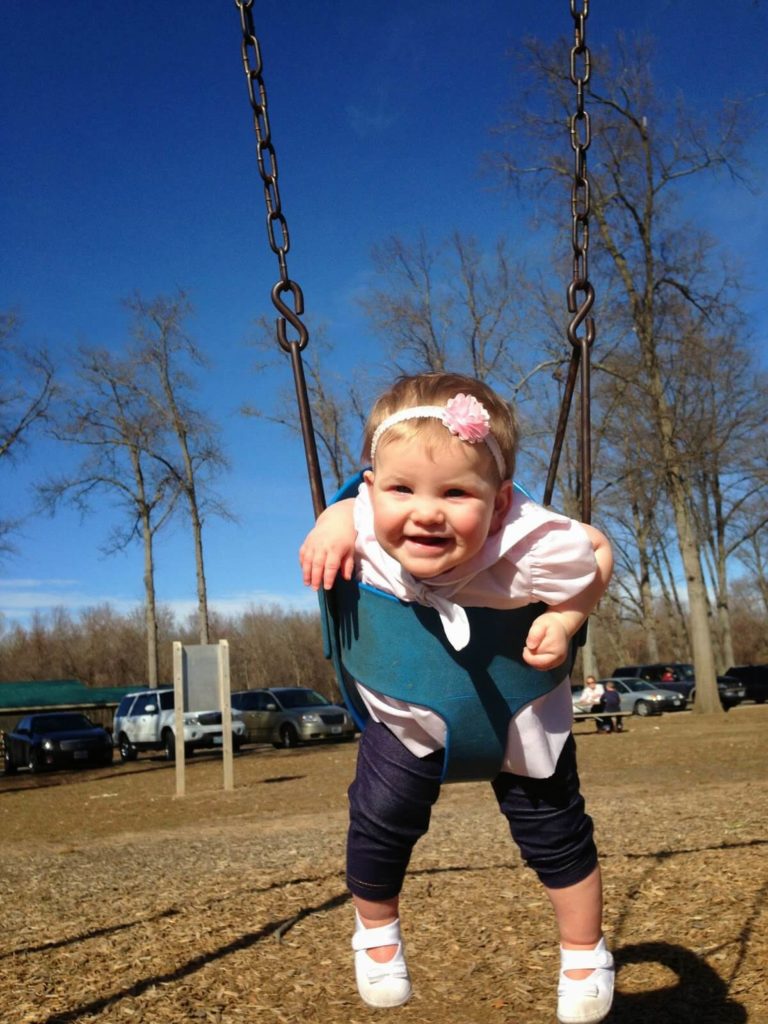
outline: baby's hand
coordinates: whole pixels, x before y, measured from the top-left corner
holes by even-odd
[[[555,612],[547,612],[535,618],[530,628],[523,653],[524,660],[534,668],[544,671],[555,668],[564,662],[568,654],[570,642],[570,636],[559,614]]]
[[[302,544],[299,554],[304,584],[310,586],[316,591],[322,586],[326,590],[331,589],[338,573],[341,572],[344,579],[351,580],[354,570],[355,534],[351,519],[344,508],[345,502],[330,506],[322,513]]]

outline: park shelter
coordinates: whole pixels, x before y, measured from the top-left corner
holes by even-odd
[[[111,726],[114,711],[124,695],[137,690],[141,686],[123,687],[93,687],[73,678],[68,680],[18,681],[0,683],[0,731],[8,731],[22,715],[53,710],[81,710],[99,724]]]

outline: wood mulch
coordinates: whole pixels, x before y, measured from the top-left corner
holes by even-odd
[[[415,991],[410,1004],[396,1011],[369,1011],[355,994],[349,945],[351,910],[343,879],[346,788],[354,768],[354,743],[291,751],[250,748],[235,760],[235,792],[222,792],[222,766],[216,756],[196,756],[187,767],[187,797],[175,799],[173,767],[147,755],[128,767],[0,780],[0,839],[3,909],[0,937],[0,1020],[5,1024],[315,1024],[365,1024],[390,1016],[402,1024],[535,1024],[553,1021],[558,948],[548,904],[533,874],[523,866],[485,784],[447,786],[434,812],[432,829],[415,853],[403,901],[402,915]],[[575,726],[583,789],[596,824],[605,884],[606,932],[618,962],[617,994],[610,1020],[624,1024],[768,1024],[768,791],[766,786],[768,706],[745,705],[713,720],[686,712],[630,721],[624,735],[597,735],[591,722]]]

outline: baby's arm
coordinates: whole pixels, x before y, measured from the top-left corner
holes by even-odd
[[[316,589],[331,589],[339,570],[344,579],[351,580],[354,569],[354,555],[356,534],[353,518],[354,499],[345,499],[331,505],[322,512],[313,528],[304,540],[299,552],[304,584]]]
[[[561,664],[567,658],[571,640],[581,627],[606,590],[611,576],[613,565],[612,551],[608,540],[601,532],[586,524],[581,524],[592,544],[597,565],[596,575],[591,584],[576,596],[558,605],[553,605],[532,623],[523,653],[524,660],[530,665],[540,670],[549,670]]]

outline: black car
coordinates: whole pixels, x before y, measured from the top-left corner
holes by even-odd
[[[4,736],[4,768],[6,774],[14,774],[19,767],[28,767],[33,773],[48,769],[80,766],[105,766],[112,763],[113,746],[110,734],[103,728],[94,724],[86,715],[78,712],[52,712],[33,714],[21,718],[13,730]]]
[[[615,669],[612,675],[618,677],[636,677],[646,680],[663,689],[673,690],[683,695],[691,703],[695,701],[696,684],[693,665],[686,663],[663,662],[650,664],[627,666]],[[726,675],[717,677],[717,684],[721,704],[726,710],[739,704],[745,697],[745,686],[736,678]]]
[[[730,667],[727,671],[727,675],[740,681],[744,686],[746,699],[762,704],[768,699],[768,664],[761,664]]]

